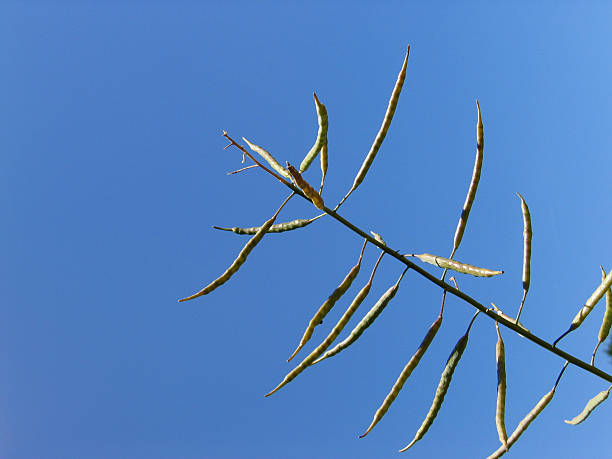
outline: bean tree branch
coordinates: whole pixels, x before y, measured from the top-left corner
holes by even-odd
[[[376,239],[325,205],[322,210],[331,217],[386,253],[396,259],[445,291],[452,294],[466,302],[490,318],[552,353],[557,355],[570,363],[607,381],[612,383],[612,376],[596,367],[562,350],[513,322],[499,315],[490,308],[483,305],[475,299],[434,276],[399,253]],[[235,146],[252,159],[257,165],[276,178],[298,195],[309,201],[302,191],[291,183],[285,180],[264,166],[258,161],[243,147],[237,143],[224,131],[223,135]]]

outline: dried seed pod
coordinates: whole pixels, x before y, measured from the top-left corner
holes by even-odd
[[[242,137],[244,141],[248,144],[249,148],[259,154],[263,159],[267,161],[270,166],[277,172],[284,177],[290,180],[291,176],[287,170],[279,163],[276,160],[271,154],[264,149],[257,145],[250,143],[246,138]]]
[[[298,346],[287,361],[293,360],[293,358],[310,339],[316,326],[322,323],[323,319],[329,312],[335,304],[348,289],[358,274],[359,272],[364,251],[367,244],[367,240],[365,240],[357,263],[349,272],[341,283],[321,306],[310,321]]]
[[[505,407],[507,383],[506,379],[505,360],[505,350],[504,343],[502,339],[498,323],[495,323],[498,339],[496,345],[497,384],[496,416],[495,417],[497,431],[501,443],[507,448],[508,439],[505,424]]]
[[[579,327],[594,307],[608,290],[609,290],[612,285],[612,271],[610,271],[603,279],[601,283],[587,300],[585,304],[574,318],[568,330],[553,342],[553,346],[566,335]]]
[[[270,233],[279,233],[305,227],[326,214],[321,214],[310,219],[297,219],[287,222],[275,224],[270,227],[267,232]],[[233,232],[242,235],[254,235],[262,227],[247,227],[249,228],[235,227],[230,228],[213,226],[213,228],[220,230]]]
[[[301,175],[294,167],[287,162],[287,168],[291,176],[295,183],[302,191],[306,197],[310,199],[315,206],[316,207],[324,211],[324,203],[319,193],[318,194],[311,185],[307,183],[305,179]]]
[[[181,302],[193,299],[211,292],[229,280],[233,274],[239,270],[246,260],[248,256],[253,249],[260,241],[272,225],[280,211],[288,201],[295,193],[292,193],[282,204],[276,212],[273,217],[266,221],[249,241],[248,241],[240,252],[238,256],[222,275],[198,292],[188,297],[177,300]]]
[[[321,172],[322,172],[320,189],[318,194],[321,194],[323,188],[328,167],[328,146],[326,141],[321,148],[320,157]]]
[[[365,286],[361,289],[341,318],[321,344],[310,353],[299,365],[286,375],[282,382],[268,394],[266,394],[266,398],[271,395],[290,382],[309,366],[313,364],[318,357],[331,345],[344,328],[352,316],[367,296],[371,288],[374,275],[385,252],[382,252],[377,261],[373,269],[369,280]]]
[[[424,436],[434,421],[443,402],[451,382],[453,374],[467,346],[469,333],[472,325],[479,312],[478,310],[471,320],[465,334],[460,338],[449,357],[440,379],[433,402],[428,413],[421,426],[418,430],[413,440],[405,447],[398,452],[405,452]]]
[[[498,308],[494,303],[490,303],[497,314],[498,315],[520,327],[524,330],[530,333],[530,330],[525,327],[519,322],[518,322],[516,318],[513,318],[503,313],[500,308]]]
[[[370,232],[373,236],[375,240],[386,246],[386,244],[381,235],[377,233],[373,232],[375,231],[370,231]]]
[[[596,407],[605,401],[608,397],[612,389],[612,385],[608,389],[601,392],[591,399],[588,402],[582,412],[571,420],[565,420],[564,422],[568,424],[575,425],[579,424],[587,419],[590,414],[594,411]]]
[[[348,347],[359,338],[368,327],[372,324],[385,308],[398,291],[400,283],[404,275],[409,268],[406,268],[402,273],[397,282],[384,293],[366,315],[355,327],[346,339],[339,343],[332,349],[327,352],[313,363],[313,365],[327,358],[332,357]]]
[[[408,46],[406,55],[388,104],[387,109],[382,124],[372,145],[355,178],[352,186],[347,194],[336,207],[337,210],[353,191],[362,183],[384,140],[391,123],[401,92],[405,78],[410,49],[410,46]]]
[[[314,144],[307,154],[300,165],[300,172],[302,173],[306,171],[321,149],[327,143],[328,117],[326,107],[318,100],[316,93],[313,93],[317,113],[318,121],[318,133]]]
[[[360,436],[360,438],[365,437],[382,418],[386,413],[391,405],[394,401],[403,387],[406,381],[418,364],[437,333],[442,323],[442,315],[440,315],[432,324],[417,350],[403,369],[393,386],[381,405],[376,412],[372,421],[365,433]]]
[[[530,286],[530,264],[532,244],[532,227],[529,209],[523,197],[518,192],[517,194],[521,201],[521,206],[524,226],[523,237],[524,242],[523,247],[523,267],[522,280],[524,293],[521,302],[517,316],[517,321],[519,320],[525,302],[526,296]]]
[[[502,445],[486,459],[496,459],[504,455],[509,449],[520,437],[528,427],[552,400],[557,386],[569,362],[566,361],[551,391],[544,395],[532,410],[522,419],[508,439],[507,445]]]
[[[606,309],[602,323],[598,335],[598,342],[593,352],[591,362],[593,366],[596,353],[601,343],[606,339],[609,334],[612,324],[612,287],[607,290],[605,294],[606,298]],[[602,276],[602,282],[605,278],[606,274],[604,270],[603,266],[601,266]]]
[[[480,106],[478,101],[476,101],[477,105],[478,118],[477,123],[477,146],[475,162],[472,176],[466,199],[463,206],[462,211],[456,230],[454,238],[453,253],[456,251],[460,244],[464,233],[471,208],[474,201],[481,174],[483,158],[484,144],[484,132]]]
[[[497,271],[478,267],[446,258],[424,253],[426,254],[406,254],[405,256],[415,257],[420,259],[422,261],[439,267],[449,269],[454,271],[479,277],[489,277],[504,273],[504,271]]]

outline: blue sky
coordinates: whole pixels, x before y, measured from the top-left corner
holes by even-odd
[[[0,114],[0,171],[2,322],[0,351],[0,456],[8,458],[349,458],[394,457],[413,437],[429,407],[444,363],[474,310],[450,297],[441,331],[386,416],[364,440],[357,439],[439,311],[440,292],[417,274],[408,272],[394,301],[353,347],[307,371],[269,399],[263,398],[294,366],[286,362],[313,313],[353,265],[361,245],[359,238],[328,217],[300,231],[266,236],[237,275],[211,295],[178,305],[177,299],[196,291],[223,272],[247,239],[215,230],[211,226],[255,226],[269,218],[286,195],[284,187],[257,169],[227,177],[226,172],[241,167],[239,152],[223,148],[222,130],[264,146],[284,162],[299,163],[316,136],[313,90],[329,111],[329,169],[323,198],[332,205],[346,193],[377,131],[408,44],[412,46],[406,81],[391,130],[366,180],[340,211],[361,228],[380,232],[390,246],[404,252],[448,254],[471,174],[475,149],[476,97],[482,106],[486,140],[483,176],[457,259],[506,271],[492,280],[458,276],[461,288],[485,304],[493,301],[513,316],[521,299],[522,227],[518,190],[530,205],[534,228],[531,288],[522,318],[527,328],[550,341],[562,332],[600,280],[599,264],[611,269],[612,121],[612,9],[603,2],[473,3],[257,2],[3,2],[0,6],[1,109]],[[441,412],[429,432],[406,457],[484,457],[499,446],[495,426],[495,329],[490,318],[478,317]],[[610,406],[603,406],[582,426],[563,424],[608,384],[570,366],[552,402],[507,457],[603,457],[609,453]],[[563,361],[504,330],[508,378],[507,426],[510,431],[552,385]],[[589,359],[604,310],[600,304],[580,329],[564,339],[560,347]],[[378,253],[369,246],[359,278],[314,335],[303,356],[320,342],[365,280]],[[382,263],[370,295],[344,334],[396,279],[402,267],[388,257]],[[317,215],[311,204],[294,198],[278,217],[281,221]],[[602,353],[597,360],[603,371],[612,371],[610,359]],[[305,176],[314,184],[321,180],[316,164]]]

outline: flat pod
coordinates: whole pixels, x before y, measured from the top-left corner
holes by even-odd
[[[348,197],[363,181],[377,154],[385,138],[393,118],[401,92],[405,79],[410,50],[410,46],[408,46],[406,55],[390,98],[386,112],[381,126],[366,157],[363,162],[360,169],[355,177],[353,185],[347,194],[336,207],[337,210]]]
[[[328,121],[328,117],[326,107],[318,100],[316,93],[313,93],[318,119],[318,130],[317,137],[314,144],[305,157],[300,165],[300,172],[305,172],[322,148],[327,143]]]
[[[463,263],[447,258],[441,257],[426,253],[422,254],[407,254],[407,256],[415,257],[426,263],[434,265],[443,268],[466,274],[469,274],[478,277],[490,277],[496,275],[503,274],[505,271],[499,271],[481,268],[468,264]]]
[[[320,324],[335,304],[349,288],[359,272],[364,251],[367,244],[367,240],[365,240],[360,254],[358,262],[349,272],[341,283],[320,307],[309,323],[298,346],[289,358],[288,361],[290,361],[312,337],[315,327]]]
[[[313,363],[315,364],[327,358],[332,357],[348,347],[358,339],[364,332],[376,319],[379,316],[396,294],[399,288],[400,283],[404,275],[409,268],[406,268],[402,273],[397,282],[386,291],[364,317],[355,327],[351,332],[347,338],[338,344],[332,349],[328,351]]]
[[[285,377],[281,383],[269,393],[265,395],[268,397],[290,382],[309,366],[313,364],[319,356],[325,352],[328,348],[339,335],[355,312],[367,296],[371,288],[374,275],[385,252],[382,252],[377,261],[373,269],[369,280],[363,288],[358,293],[340,319],[336,324],[332,330],[319,346],[312,351],[303,361],[290,372]]]
[[[284,177],[290,180],[291,177],[288,171],[267,151],[261,147],[250,142],[244,137],[242,137],[244,141],[248,144],[249,148],[259,154],[262,158],[268,162],[268,163],[273,169]]]
[[[450,386],[454,372],[467,346],[469,333],[472,325],[479,312],[479,310],[473,317],[468,327],[466,332],[459,340],[455,346],[448,359],[440,379],[431,407],[422,424],[415,435],[414,439],[405,447],[398,452],[405,452],[424,436],[433,423],[441,407],[448,389]]]
[[[484,143],[484,132],[480,106],[478,101],[476,101],[477,105],[478,118],[477,121],[477,143],[476,156],[472,176],[469,187],[456,230],[454,238],[453,255],[460,245],[466,227],[469,214],[475,198],[482,170]]]
[[[365,433],[360,436],[360,438],[365,437],[382,418],[386,413],[391,405],[398,396],[406,381],[418,364],[436,335],[442,323],[442,314],[432,324],[417,350],[413,355],[402,371],[381,405],[376,412],[372,421]]]
[[[600,345],[608,337],[612,324],[612,287],[607,290],[605,294],[606,300],[606,308],[600,329],[598,335],[598,342],[593,352],[591,361],[591,365],[594,365],[595,356]],[[602,281],[606,278],[606,273],[602,265],[601,267],[602,275]]]
[[[497,386],[496,414],[495,418],[498,435],[500,442],[507,448],[508,439],[505,424],[505,408],[507,384],[505,364],[505,348],[499,328],[499,323],[495,323],[498,339],[496,345]]]
[[[588,402],[582,412],[571,420],[565,420],[564,422],[568,424],[575,425],[579,424],[586,420],[593,411],[602,403],[607,399],[612,389],[612,385],[608,389],[601,392],[591,399]]]
[[[279,233],[302,228],[309,225],[326,214],[322,214],[310,219],[297,219],[287,222],[274,224],[268,229],[267,233]],[[240,235],[254,235],[262,227],[234,227],[230,228],[224,227],[213,226],[214,229],[233,232]]]
[[[285,200],[276,212],[273,217],[266,221],[247,243],[245,245],[237,257],[221,276],[216,279],[198,292],[188,297],[177,300],[181,302],[187,301],[210,293],[229,280],[234,273],[236,273],[246,260],[249,254],[260,241],[267,232],[274,222],[280,211],[294,194],[292,192],[291,195],[287,198]]]
[[[523,219],[523,224],[524,228],[523,233],[523,271],[522,275],[523,291],[523,295],[517,316],[517,321],[519,320],[525,302],[526,296],[530,286],[530,265],[532,246],[532,235],[533,233],[530,212],[525,200],[518,192],[517,194],[521,201],[521,207]]]

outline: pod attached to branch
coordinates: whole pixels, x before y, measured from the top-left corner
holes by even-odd
[[[431,254],[425,253],[423,254],[406,254],[405,256],[415,257],[420,259],[422,261],[439,267],[452,270],[457,272],[479,277],[490,277],[496,275],[502,274],[505,272],[481,268],[446,258],[433,255]]]

